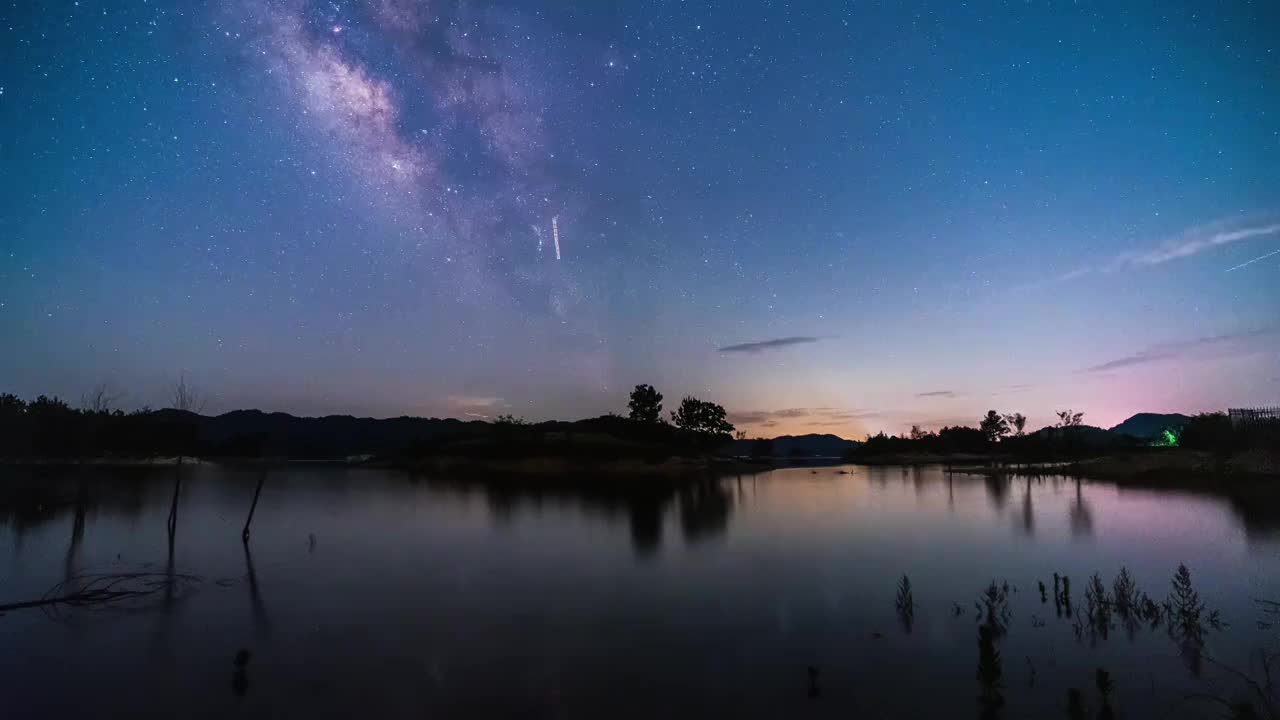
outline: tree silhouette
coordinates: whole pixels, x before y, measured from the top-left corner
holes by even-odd
[[[702,401],[691,396],[686,396],[681,402],[679,408],[671,413],[673,423],[680,429],[701,434],[730,436],[735,427],[727,421],[725,408],[712,402]]]
[[[110,413],[118,400],[118,396],[112,392],[107,383],[101,383],[88,392],[84,393],[81,398],[81,408],[85,413],[98,414]]]
[[[1079,427],[1083,424],[1082,420],[1084,412],[1074,412],[1070,409],[1063,411],[1056,411],[1059,421],[1056,426],[1062,428],[1070,428]]]
[[[170,407],[175,410],[199,414],[204,408],[205,401],[199,389],[187,382],[183,373],[177,382],[171,385],[169,389],[170,399]]]
[[[1004,417],[994,410],[990,410],[980,424],[980,429],[986,436],[989,442],[997,442],[1010,432],[1009,426]]]
[[[1014,435],[1020,437],[1025,436],[1025,428],[1027,420],[1026,416],[1020,413],[1012,413],[1004,416],[1005,423],[1012,429]]]
[[[637,422],[655,424],[661,422],[662,403],[663,397],[653,386],[646,384],[638,384],[631,393],[628,405],[630,419]]]

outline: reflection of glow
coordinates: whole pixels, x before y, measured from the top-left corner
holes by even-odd
[[[553,239],[556,257],[557,261],[561,259],[561,255],[558,232],[558,216],[553,216],[552,222],[553,234]]]

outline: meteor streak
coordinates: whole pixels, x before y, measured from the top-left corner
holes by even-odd
[[[1228,269],[1226,272],[1231,272],[1240,269],[1257,262],[1266,259],[1275,255],[1280,254],[1280,249],[1278,249]]]
[[[561,259],[561,255],[558,231],[558,216],[553,216],[552,223],[553,235],[553,239],[556,257],[558,261]]]

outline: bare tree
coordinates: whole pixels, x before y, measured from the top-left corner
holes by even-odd
[[[81,396],[81,409],[87,413],[102,414],[110,413],[121,397],[112,391],[109,385],[105,382],[99,384]]]
[[[170,399],[170,407],[176,410],[190,412],[198,414],[204,409],[205,400],[199,389],[186,381],[185,374],[181,374],[178,381],[169,387]]]
[[[1004,415],[1005,422],[1014,430],[1014,435],[1020,437],[1025,435],[1025,427],[1027,420],[1026,416],[1020,413],[1013,413]]]

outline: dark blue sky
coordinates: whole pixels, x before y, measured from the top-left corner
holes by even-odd
[[[969,421],[989,408],[1027,413],[1035,426],[1068,405],[1103,425],[1138,411],[1192,411],[1280,400],[1280,254],[1280,200],[1280,4],[1267,3],[475,2],[408,0],[75,3],[10,0],[0,7],[0,379],[5,391],[73,397],[106,381],[131,405],[164,403],[164,386],[183,373],[203,389],[214,412],[249,406],[311,414],[582,416],[623,409],[630,385],[651,381],[673,398],[689,392],[721,402],[748,433],[873,430]]]

